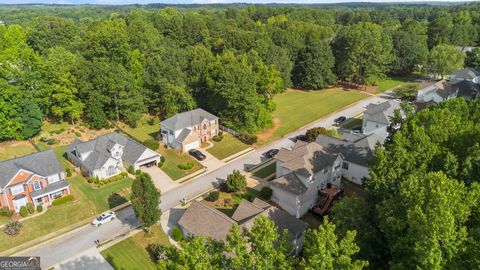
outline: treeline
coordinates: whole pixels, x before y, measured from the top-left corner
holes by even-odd
[[[0,140],[28,138],[37,132],[42,119],[75,121],[82,119],[93,128],[108,126],[108,119],[120,120],[134,126],[144,112],[148,112],[163,118],[179,112],[200,106],[222,118],[223,124],[243,132],[254,132],[270,126],[275,105],[272,101],[273,96],[289,86],[310,89],[325,88],[339,80],[355,85],[374,84],[388,73],[407,74],[417,71],[425,71],[440,77],[462,66],[465,55],[452,46],[476,45],[480,28],[480,5],[469,4],[460,6],[434,7],[393,6],[388,8],[334,9],[248,6],[244,8],[178,10],[170,8],[151,10],[127,7],[43,7],[28,9],[29,19],[25,19],[24,9],[4,15],[5,25],[0,27],[0,83],[4,93],[0,98]],[[0,14],[6,9],[11,11],[12,7],[1,7]],[[45,16],[49,10],[58,16]]]

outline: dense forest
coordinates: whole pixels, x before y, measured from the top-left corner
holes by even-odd
[[[74,122],[81,119],[92,128],[99,128],[109,125],[108,120],[119,120],[135,126],[141,115],[147,112],[162,119],[184,110],[201,107],[220,116],[224,125],[245,132],[256,132],[272,125],[272,111],[276,108],[271,97],[287,88],[322,89],[341,81],[355,86],[373,84],[388,75],[422,72],[441,77],[464,65],[465,54],[453,47],[476,45],[480,30],[480,4],[467,4],[448,6],[404,5],[389,5],[357,7],[259,6],[199,6],[174,8],[158,6],[127,6],[123,7],[81,6],[0,6],[0,15],[4,23],[0,27],[0,140],[29,138],[38,132],[44,119]]]

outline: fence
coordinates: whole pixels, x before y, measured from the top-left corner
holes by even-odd
[[[229,128],[221,125],[219,125],[220,130],[227,132],[237,137],[241,135],[242,133]]]

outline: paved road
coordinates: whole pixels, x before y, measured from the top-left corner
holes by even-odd
[[[263,153],[272,148],[290,147],[294,144],[291,139],[297,135],[305,133],[306,130],[312,127],[321,126],[328,128],[332,126],[334,119],[340,115],[346,116],[347,118],[355,116],[363,112],[366,106],[370,103],[378,103],[386,100],[390,98],[390,94],[385,94],[378,96],[373,96],[363,100],[349,107],[334,113],[331,115],[318,120],[276,141],[258,148],[244,156],[229,163],[224,166],[206,173],[182,185],[172,189],[161,196],[161,210],[165,211],[179,204],[183,198],[190,199],[196,197],[214,187],[235,169],[243,171],[246,167],[262,162]],[[20,255],[41,256],[41,263],[44,268],[56,264],[83,252],[95,246],[94,241],[108,239],[119,235],[126,232],[136,224],[136,220],[132,208],[129,207],[118,212],[119,219],[97,228],[90,226],[81,227],[73,232],[61,236],[53,240],[16,255]]]

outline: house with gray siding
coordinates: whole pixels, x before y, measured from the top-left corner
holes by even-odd
[[[391,119],[394,115],[395,111],[398,110],[403,114],[401,107],[401,102],[397,100],[390,100],[377,104],[371,103],[367,106],[363,116],[362,125],[362,130],[363,134],[368,135],[374,133],[383,138],[387,138],[389,133],[388,128],[391,124]]]

